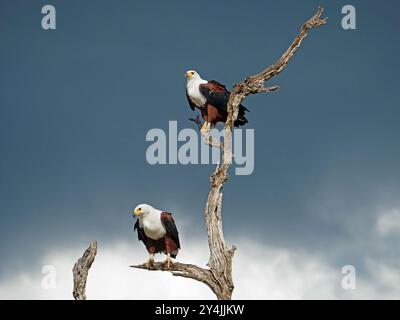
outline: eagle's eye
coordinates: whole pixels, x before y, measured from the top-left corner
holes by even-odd
[[[195,73],[196,72],[191,72],[191,75],[194,75]]]
[[[141,208],[138,208],[138,211],[141,211]]]

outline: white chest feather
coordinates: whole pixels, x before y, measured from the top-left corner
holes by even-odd
[[[198,87],[202,84],[207,83],[207,81],[202,79],[196,79],[194,80],[189,80],[187,83],[187,92],[191,100],[195,105],[199,107],[203,107],[206,103],[206,99],[201,93]]]
[[[165,229],[161,221],[159,212],[154,214],[149,214],[142,218],[140,222],[140,223],[143,227],[146,236],[154,240],[157,240],[162,238],[165,234]]]

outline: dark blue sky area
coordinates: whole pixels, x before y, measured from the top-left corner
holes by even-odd
[[[50,1],[57,9],[57,30],[45,32],[41,27],[41,7],[49,1],[0,0],[0,251],[3,262],[0,273],[33,260],[48,247],[75,243],[86,244],[92,237],[104,242],[117,238],[132,239],[130,212],[137,203],[146,202],[174,213],[185,226],[184,234],[204,235],[202,214],[208,191],[208,178],[213,166],[149,166],[146,161],[146,132],[152,128],[168,128],[168,120],[177,120],[180,128],[193,127],[188,118],[195,116],[186,103],[184,71],[195,68],[205,78],[218,80],[229,86],[273,63],[294,39],[302,23],[314,13],[320,3],[326,8],[329,24],[311,33],[285,71],[270,83],[281,85],[281,91],[272,94],[253,96],[245,101],[250,111],[248,128],[255,128],[255,169],[252,176],[234,176],[224,188],[224,226],[230,243],[241,237],[262,240],[277,246],[289,246],[322,252],[335,261],[375,254],[391,257],[394,253],[378,251],[370,234],[378,209],[400,207],[400,147],[398,74],[399,68],[399,3],[395,1],[351,1],[357,10],[357,30],[346,31],[341,28],[341,11],[344,1],[203,1]],[[400,242],[398,238],[390,240],[390,245],[397,248]]]

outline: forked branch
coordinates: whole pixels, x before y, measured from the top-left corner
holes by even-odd
[[[210,178],[211,188],[209,193],[205,211],[205,216],[210,254],[208,268],[202,268],[195,265],[179,263],[175,263],[172,268],[168,270],[164,269],[163,264],[159,263],[154,264],[149,270],[168,271],[174,275],[193,279],[205,283],[216,295],[218,299],[226,300],[231,299],[234,286],[232,276],[232,260],[236,248],[227,246],[223,236],[222,219],[221,211],[222,203],[222,189],[225,183],[228,179],[228,171],[232,162],[232,153],[231,146],[233,125],[237,117],[240,103],[250,94],[272,92],[280,88],[276,86],[270,87],[265,87],[264,83],[277,75],[286,67],[293,56],[310,30],[318,27],[327,23],[327,19],[321,19],[323,8],[319,7],[317,11],[307,22],[303,24],[298,35],[283,55],[275,63],[259,73],[247,78],[242,82],[235,85],[230,96],[228,104],[228,117],[225,125],[224,138],[224,142],[223,163],[219,164]],[[146,264],[142,264],[131,267],[142,269],[147,269]]]

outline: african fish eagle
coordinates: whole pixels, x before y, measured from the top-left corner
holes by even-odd
[[[214,80],[209,81],[202,79],[200,75],[195,70],[191,70],[184,73],[187,79],[186,94],[189,104],[192,110],[199,109],[205,122],[201,129],[201,134],[214,127],[216,123],[221,122],[226,123],[228,112],[227,106],[230,94],[224,85]],[[238,127],[246,124],[248,121],[245,116],[246,111],[250,111],[241,104],[239,107],[239,113],[237,119],[234,123],[234,126]]]
[[[147,204],[140,204],[135,208],[133,213],[138,218],[134,226],[134,230],[138,232],[138,240],[143,242],[150,255],[147,264],[148,269],[154,261],[154,254],[162,252],[168,256],[164,262],[169,270],[172,261],[170,259],[176,257],[180,248],[180,244],[178,231],[171,213],[170,213],[156,209]]]

